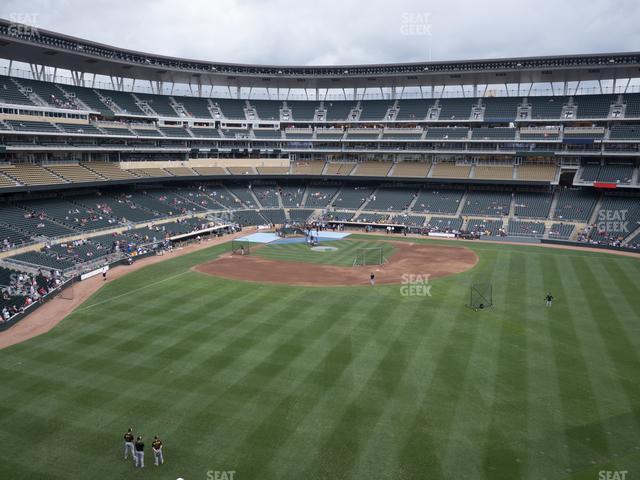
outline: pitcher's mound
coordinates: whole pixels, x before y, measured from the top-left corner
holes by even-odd
[[[463,272],[473,267],[478,261],[477,255],[467,247],[442,246],[393,242],[397,252],[383,265],[349,267],[301,262],[273,260],[264,258],[258,255],[234,256],[227,254],[195,267],[196,271],[228,279],[267,283],[306,286],[348,286],[369,284],[370,273],[374,271],[377,284],[400,284],[417,275],[429,275],[429,278],[437,278]]]

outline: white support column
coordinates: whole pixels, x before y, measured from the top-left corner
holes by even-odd
[[[477,85],[475,82],[473,85],[473,97],[476,98],[478,97],[477,92]]]
[[[93,73],[92,78],[91,88],[93,88],[95,84],[96,75],[97,74]]]
[[[632,79],[628,78],[626,84],[622,93],[625,94],[627,93],[628,85],[629,87],[630,81]]]
[[[551,89],[552,91],[552,95],[555,96],[555,91],[554,87],[553,82],[550,82]]]
[[[357,97],[357,87],[355,88],[353,88],[353,101],[357,101],[358,100]],[[363,94],[364,96],[364,91]]]
[[[9,60],[8,73],[9,76],[11,76],[12,69],[13,63],[13,61],[11,60]]]
[[[603,90],[601,81],[599,78],[598,83],[598,85],[600,93],[601,94],[603,94]]]
[[[616,92],[616,88],[617,80],[614,76],[613,81],[613,87],[612,85],[613,90],[612,93],[615,94]]]
[[[579,89],[581,82],[580,80],[579,80],[574,91],[574,95],[576,95]]]

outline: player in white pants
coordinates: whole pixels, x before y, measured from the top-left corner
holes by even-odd
[[[153,442],[152,441],[152,446],[154,457],[154,462],[155,466],[158,466],[164,463],[163,453],[162,448],[162,443],[160,439],[156,436],[155,435]]]
[[[124,459],[126,460],[130,451],[132,457],[135,457],[134,444],[134,436],[130,427],[124,435]]]

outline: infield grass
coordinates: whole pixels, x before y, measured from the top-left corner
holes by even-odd
[[[275,244],[267,244],[253,250],[252,253],[271,260],[291,261],[320,264],[325,264],[341,266],[353,266],[355,258],[364,250],[371,251],[382,247],[384,259],[390,259],[396,250],[392,244],[387,242],[360,240],[337,240],[318,243],[320,246],[335,247],[336,251],[317,251],[311,250],[310,246],[303,243]],[[370,252],[369,256],[372,260],[376,255]]]

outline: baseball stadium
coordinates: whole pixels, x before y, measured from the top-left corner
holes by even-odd
[[[619,52],[329,65],[235,63],[161,54],[96,41],[12,17],[0,21],[0,479],[337,479],[435,479],[626,480],[640,477],[640,54],[628,48]]]

